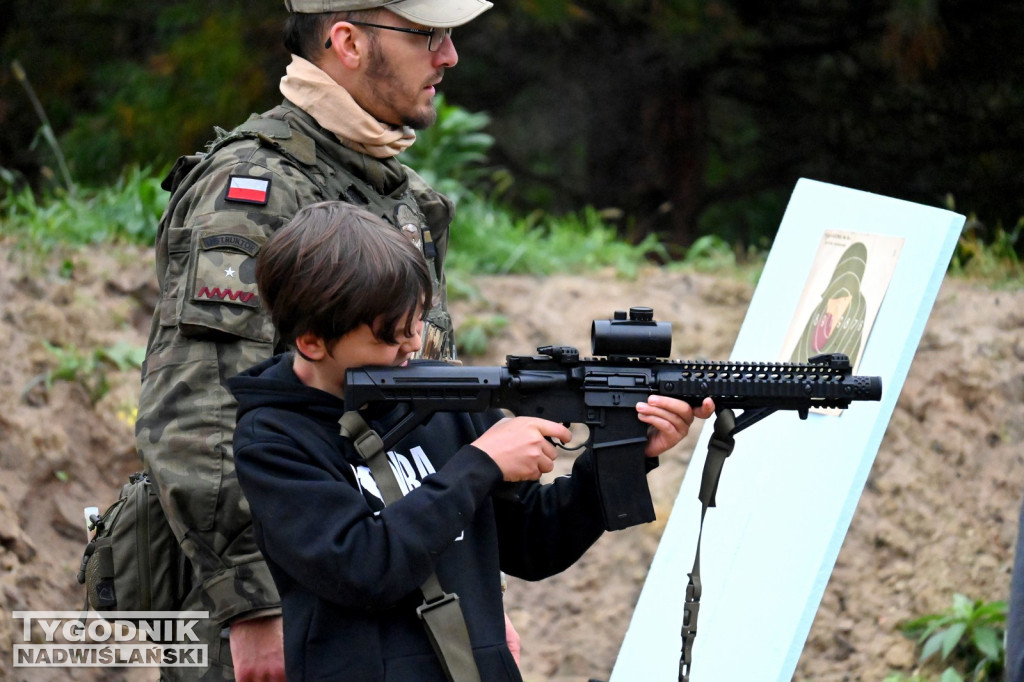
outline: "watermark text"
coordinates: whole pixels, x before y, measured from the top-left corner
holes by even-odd
[[[43,611],[14,611],[14,667],[208,667],[207,645],[200,641],[194,630],[200,621],[208,618],[208,611],[162,611],[113,612]],[[20,629],[21,641],[17,641]]]

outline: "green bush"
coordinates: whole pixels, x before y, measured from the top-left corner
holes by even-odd
[[[481,316],[470,316],[461,321],[456,331],[458,352],[465,356],[480,356],[486,353],[490,340],[501,334],[508,327],[509,319],[501,315]]]
[[[132,368],[137,369],[141,367],[145,354],[145,349],[120,342],[109,348],[97,348],[90,351],[83,351],[74,346],[63,348],[44,342],[46,348],[56,361],[56,365],[32,379],[22,392],[23,399],[37,386],[42,385],[48,391],[56,381],[61,381],[77,383],[85,389],[93,406],[111,390],[108,375],[112,371],[125,371]]]
[[[556,216],[540,212],[525,216],[516,216],[498,204],[470,194],[459,204],[452,230],[449,261],[454,269],[483,274],[523,274],[546,275],[561,273],[575,273],[610,267],[623,276],[634,277],[639,268],[653,258],[665,256],[665,249],[652,234],[636,245],[621,240],[614,227],[604,220],[600,211],[588,206],[578,213]]]
[[[958,241],[950,266],[950,272],[955,275],[985,279],[996,282],[1015,283],[1019,284],[1024,278],[1024,271],[1016,252],[1016,246],[1024,229],[1024,216],[1019,220],[1012,231],[1006,231],[1001,224],[997,224],[990,234],[983,224],[972,214],[968,219]]]
[[[37,198],[28,186],[17,188],[9,175],[5,181],[6,191],[0,199],[0,235],[19,237],[21,247],[47,251],[58,245],[76,246],[117,242],[152,244],[155,238],[159,218],[167,202],[168,193],[160,188],[160,180],[147,169],[132,167],[127,169],[113,185],[97,189],[80,187],[73,194],[60,189]]]
[[[916,640],[920,650],[919,659],[920,663],[928,663],[938,655],[937,662],[946,666],[942,674],[941,682],[985,682],[1001,680],[1005,663],[1004,636],[1007,606],[1005,601],[986,602],[970,599],[962,594],[956,593],[949,609],[940,613],[926,615],[904,623],[900,628],[904,634]]]
[[[116,177],[120,169],[135,159],[161,166],[171,162],[183,151],[192,153],[214,137],[214,125],[231,128],[245,120],[253,110],[264,110],[268,78],[263,60],[254,56],[254,45],[245,43],[256,23],[250,9],[221,7],[214,17],[200,7],[173,7],[173,3],[154,12],[163,26],[153,38],[152,53],[144,61],[133,58],[105,63],[90,73],[89,85],[97,106],[89,112],[76,116],[72,127],[60,137],[77,180],[94,183]],[[177,27],[165,33],[168,25]]]
[[[950,263],[949,272],[954,275],[981,279],[1001,284],[1020,285],[1024,280],[1024,268],[1021,264],[1017,252],[1017,246],[1024,229],[1024,217],[1019,218],[1013,229],[1007,232],[1000,221],[991,229],[972,212],[967,218]],[[953,196],[947,195],[945,202],[946,209],[956,211],[956,203]]]
[[[493,171],[486,166],[487,154],[494,142],[493,138],[483,131],[491,121],[485,113],[471,113],[459,107],[447,104],[443,95],[437,95],[435,101],[438,117],[434,125],[425,130],[417,131],[417,141],[400,155],[400,160],[421,174],[429,185],[458,202],[469,193],[480,190]]]
[[[629,277],[652,256],[665,256],[664,249],[652,235],[637,246],[623,241],[600,212],[591,207],[566,215],[553,215],[540,211],[524,216],[517,215],[501,205],[500,197],[512,180],[506,171],[487,166],[487,153],[495,140],[484,131],[491,121],[485,113],[471,113],[445,102],[442,96],[436,98],[438,120],[431,128],[417,132],[417,142],[401,155],[402,161],[419,172],[427,182],[453,200],[458,207],[451,233],[450,268],[467,272],[493,274],[552,274],[560,272],[576,272],[609,266]]]

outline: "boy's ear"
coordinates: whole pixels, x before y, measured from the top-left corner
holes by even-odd
[[[295,338],[295,343],[296,349],[299,355],[310,361],[318,361],[329,355],[323,339],[311,332],[307,332]]]

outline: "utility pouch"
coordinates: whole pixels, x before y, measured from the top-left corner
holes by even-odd
[[[77,581],[85,585],[88,606],[97,611],[178,611],[188,588],[190,567],[169,525],[149,476],[145,472],[132,474],[120,491],[119,497],[101,516],[93,515],[88,526],[94,533],[84,552]]]

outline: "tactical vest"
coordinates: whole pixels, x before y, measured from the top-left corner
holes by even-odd
[[[448,312],[443,269],[448,230],[454,210],[451,201],[432,189],[416,174],[395,159],[379,160],[343,147],[333,135],[313,124],[311,118],[293,105],[286,103],[260,115],[254,114],[244,123],[229,132],[217,128],[218,137],[204,153],[180,157],[162,184],[163,188],[173,193],[188,187],[194,177],[202,173],[203,162],[229,145],[242,141],[255,141],[263,148],[287,159],[322,196],[322,200],[341,200],[361,207],[377,215],[398,229],[421,250],[433,276],[434,298],[426,317],[420,356],[453,361],[456,356],[451,318]],[[298,130],[289,124],[288,118],[310,121],[308,132]],[[390,192],[381,191],[390,183]]]

